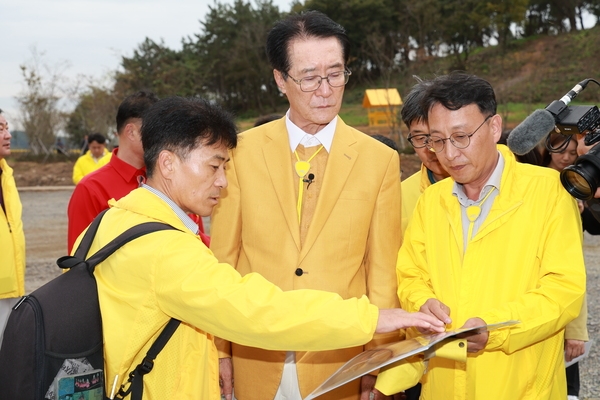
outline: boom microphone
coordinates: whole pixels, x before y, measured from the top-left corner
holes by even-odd
[[[564,122],[572,111],[568,108],[568,104],[583,90],[592,79],[587,78],[581,81],[559,100],[555,100],[544,109],[537,109],[512,131],[507,139],[507,143],[512,152],[518,155],[523,155],[534,149],[555,127],[559,123]],[[571,133],[581,132],[581,128],[576,132],[568,132]],[[565,130],[573,130],[572,128]],[[566,125],[573,125],[569,123]],[[574,106],[575,108],[580,106]]]
[[[517,126],[512,130],[507,139],[507,144],[511,151],[518,155],[523,155],[534,149],[555,127],[555,117],[551,112],[545,109],[537,109]]]

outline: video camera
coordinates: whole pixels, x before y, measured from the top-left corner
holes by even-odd
[[[578,84],[562,98],[554,101],[545,108],[555,119],[555,132],[566,136],[564,141],[559,147],[553,147],[550,143],[550,134],[546,138],[546,148],[551,152],[562,151],[572,139],[572,135],[577,134],[584,135],[584,145],[593,146],[588,153],[577,158],[574,164],[565,168],[560,175],[561,182],[565,188],[572,196],[581,200],[592,200],[596,191],[600,185],[600,146],[596,143],[600,142],[600,111],[596,105],[568,105],[572,99],[584,89],[590,81],[600,85],[595,79],[586,79]]]

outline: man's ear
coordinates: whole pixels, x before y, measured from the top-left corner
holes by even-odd
[[[126,140],[131,141],[133,141],[135,138],[135,132],[136,128],[134,124],[132,123],[127,123],[125,127],[124,128],[124,133]]]
[[[502,118],[499,114],[495,114],[490,120],[490,129],[491,127],[493,134],[495,144],[496,142],[497,144],[500,139],[502,134]]]
[[[285,80],[281,71],[274,69],[273,72],[274,78],[278,87],[281,92],[285,94],[286,93],[285,86]]]
[[[162,177],[166,179],[171,179],[175,172],[179,159],[176,154],[168,150],[162,150],[159,154],[157,160],[157,164],[155,170],[158,170]]]

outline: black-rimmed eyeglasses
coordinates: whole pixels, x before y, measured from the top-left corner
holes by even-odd
[[[442,152],[446,141],[450,141],[456,148],[463,149],[470,145],[470,138],[494,115],[488,115],[484,120],[473,132],[469,134],[461,133],[455,133],[451,134],[449,138],[442,138],[436,135],[430,135],[429,139],[427,144],[431,150],[437,153]]]
[[[346,69],[342,71],[333,72],[324,77],[318,76],[319,75],[305,77],[301,79],[296,79],[287,73],[283,73],[290,78],[297,84],[298,84],[303,92],[309,92],[316,91],[320,87],[323,80],[327,80],[331,87],[341,87],[347,84],[349,80],[349,76],[351,75],[351,70]]]
[[[429,135],[425,134],[418,134],[412,135],[410,132],[407,138],[410,144],[415,148],[423,148],[427,146],[428,144],[429,139]]]

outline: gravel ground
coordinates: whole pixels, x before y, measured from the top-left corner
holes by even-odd
[[[27,250],[26,291],[30,292],[59,274],[60,270],[55,263],[56,259],[66,254],[66,208],[73,188],[65,188],[61,190],[34,191],[23,189],[20,194],[23,205],[23,221],[25,230]],[[585,233],[584,247],[588,276],[588,324],[590,336],[595,342],[589,357],[582,361],[580,365],[581,385],[580,399],[595,400],[600,400],[600,236],[592,236]],[[209,221],[205,219],[205,226],[209,229]]]

